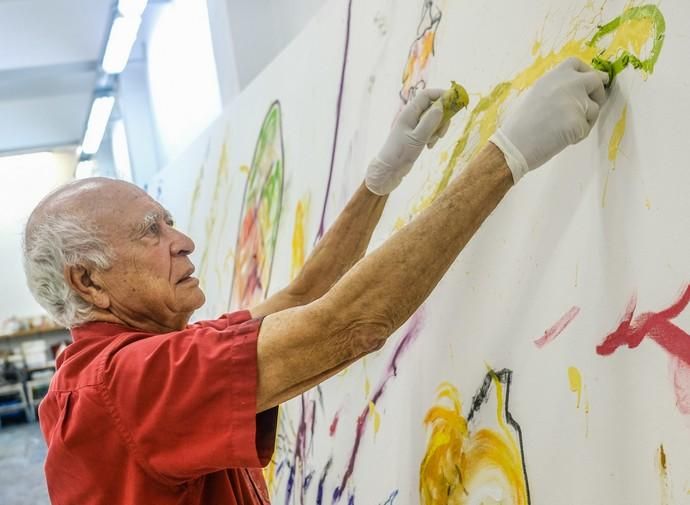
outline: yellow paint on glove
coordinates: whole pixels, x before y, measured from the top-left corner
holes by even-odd
[[[433,142],[445,134],[449,126],[451,118],[469,104],[469,97],[467,92],[464,87],[460,85],[455,81],[451,81],[451,87],[443,93],[440,99],[443,110],[443,117],[441,122],[435,132],[434,137],[436,137]]]

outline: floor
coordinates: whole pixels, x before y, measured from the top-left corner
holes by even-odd
[[[46,452],[46,447],[38,424],[24,422],[8,426],[3,421],[3,426],[0,430],[0,505],[50,505],[43,471],[43,462]]]

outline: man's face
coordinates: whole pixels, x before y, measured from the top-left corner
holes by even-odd
[[[94,281],[107,293],[110,303],[109,311],[124,320],[135,324],[139,322],[154,323],[164,328],[181,329],[186,325],[193,312],[204,304],[205,298],[197,279],[191,276],[194,268],[188,256],[194,249],[194,241],[173,227],[172,218],[166,210],[136,186],[119,185],[105,199],[102,209],[96,212],[101,231],[113,249],[115,256],[112,266],[108,271],[95,273]]]

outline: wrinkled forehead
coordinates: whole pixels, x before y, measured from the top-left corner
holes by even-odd
[[[138,188],[124,188],[120,191],[105,192],[99,202],[92,202],[92,217],[103,233],[113,237],[122,238],[130,236],[154,222],[170,219],[169,212],[142,190]]]

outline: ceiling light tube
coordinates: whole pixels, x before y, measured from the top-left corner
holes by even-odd
[[[121,14],[126,17],[140,17],[143,13],[147,5],[147,0],[119,0],[118,5],[118,9]]]
[[[120,16],[115,19],[111,28],[103,60],[102,66],[104,71],[109,74],[116,74],[122,72],[126,66],[129,59],[132,48],[136,40],[141,21],[141,17],[124,17]]]
[[[99,150],[115,101],[114,96],[102,96],[95,99],[92,105],[87,124],[86,131],[82,145],[82,153],[89,155],[94,154]]]

